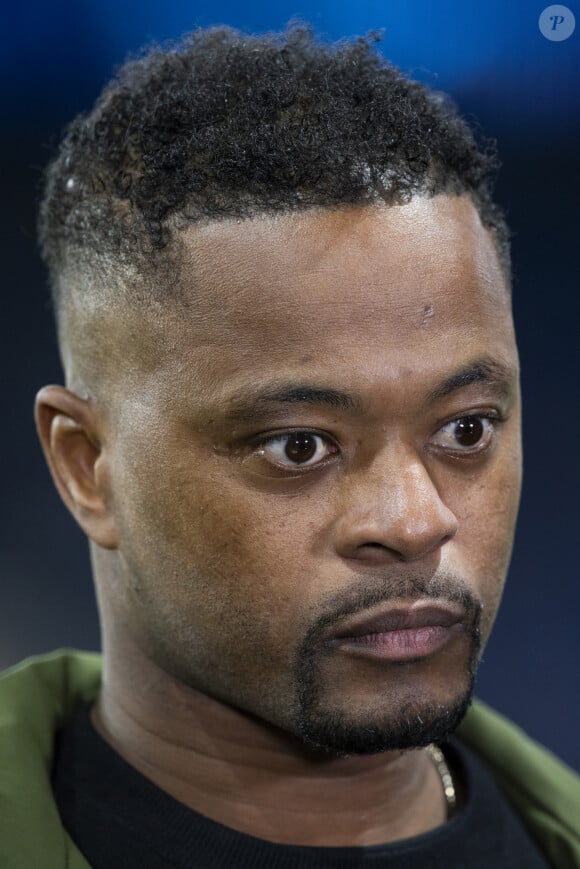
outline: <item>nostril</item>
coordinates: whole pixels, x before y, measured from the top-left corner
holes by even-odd
[[[374,563],[378,563],[384,560],[386,555],[393,554],[389,547],[377,542],[370,541],[370,542],[361,544],[357,547],[354,556],[359,559]]]
[[[351,550],[351,557],[370,563],[378,564],[383,562],[386,557],[404,562],[414,561],[430,557],[439,552],[444,545],[453,539],[455,531],[440,537],[435,535],[425,539],[419,535],[415,538],[409,534],[405,540],[391,540],[384,543],[374,540],[368,540],[354,545]]]

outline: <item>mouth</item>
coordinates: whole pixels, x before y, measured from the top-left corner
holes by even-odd
[[[361,615],[340,627],[328,641],[330,646],[345,653],[389,661],[413,661],[429,657],[436,653],[452,640],[465,632],[468,618],[465,609],[444,603],[417,601],[412,604],[384,607],[378,612]]]

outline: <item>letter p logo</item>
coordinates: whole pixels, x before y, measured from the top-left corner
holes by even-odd
[[[550,41],[563,41],[569,38],[575,30],[575,17],[572,11],[568,7],[557,4],[546,7],[542,12],[539,18],[538,25],[543,36]]]

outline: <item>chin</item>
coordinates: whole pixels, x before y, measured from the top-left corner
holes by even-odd
[[[362,659],[349,655],[331,655],[322,660],[304,660],[299,679],[299,709],[297,728],[301,738],[309,746],[339,755],[366,754],[423,747],[433,742],[441,742],[452,734],[467,712],[473,695],[479,657],[479,637],[474,633],[470,641],[465,637],[449,644],[437,654],[419,660],[391,663]]]
[[[469,686],[454,698],[445,702],[437,702],[432,698],[417,698],[401,701],[393,700],[388,709],[352,712],[348,710],[303,704],[298,722],[298,731],[301,739],[309,747],[339,756],[366,755],[397,750],[418,748],[447,739],[455,730],[467,712],[472,698],[474,681],[472,677]]]

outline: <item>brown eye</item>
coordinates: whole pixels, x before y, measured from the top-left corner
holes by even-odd
[[[475,446],[481,439],[484,433],[484,427],[481,418],[477,417],[466,417],[455,422],[455,431],[454,433],[457,443],[464,447],[468,447]]]
[[[436,446],[447,450],[452,453],[469,455],[482,452],[490,446],[496,432],[497,420],[483,416],[471,415],[454,420],[446,424],[436,433],[433,442]]]
[[[298,432],[288,436],[284,451],[287,458],[291,461],[297,463],[307,462],[315,456],[317,448],[316,437],[310,433],[306,432]]]
[[[269,460],[273,463],[287,468],[305,466],[312,466],[320,463],[336,449],[332,444],[320,435],[306,431],[294,431],[265,440],[258,452],[261,456]]]

